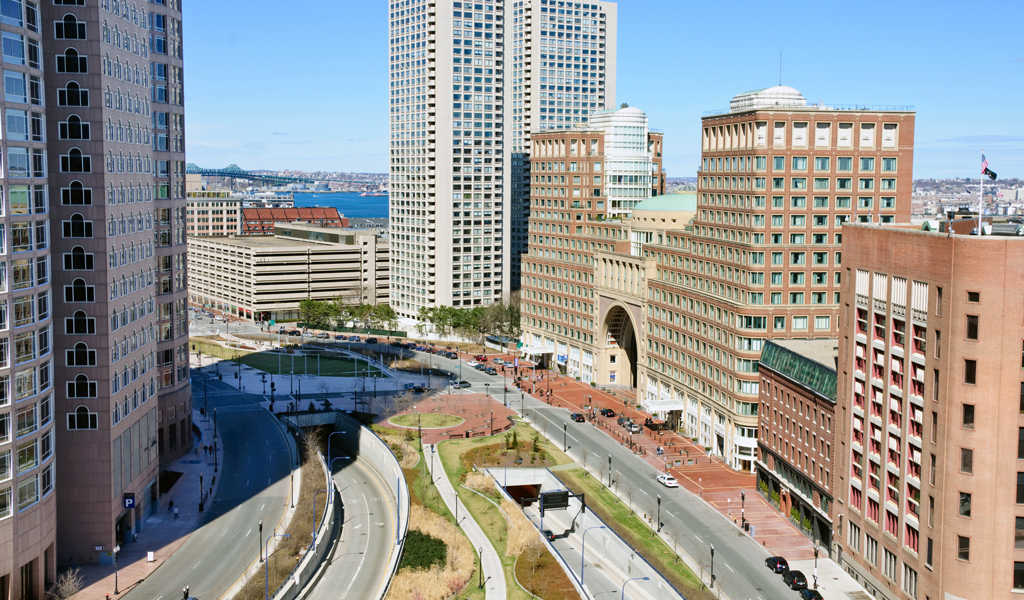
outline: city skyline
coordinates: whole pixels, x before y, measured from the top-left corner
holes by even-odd
[[[913,23],[913,34],[896,34],[882,22],[862,34],[853,23],[844,28],[864,45],[891,49],[868,60],[854,60],[841,43],[823,52],[815,40],[815,22],[842,23],[842,14],[824,6],[809,12],[778,11],[766,17],[765,35],[752,35],[749,42],[732,37],[728,46],[717,45],[715,29],[679,32],[681,24],[714,22],[712,8],[647,0],[623,5],[619,30],[617,100],[643,109],[671,141],[666,148],[665,170],[673,177],[695,176],[699,155],[700,118],[704,111],[722,109],[734,94],[779,83],[779,50],[783,54],[782,82],[802,91],[810,102],[914,105],[919,115],[916,172],[918,178],[973,177],[982,147],[1001,178],[1014,177],[1024,171],[1024,150],[1015,149],[1024,136],[1012,134],[1024,124],[1012,108],[1024,62],[1024,51],[1012,45],[1010,25],[1024,15],[1024,7],[1006,3],[988,3],[989,10],[946,3],[927,14],[917,14],[912,6],[884,7],[893,23]],[[387,12],[375,4],[317,8],[322,14],[313,25],[302,19],[303,11],[284,14],[259,9],[260,2],[241,15],[215,3],[186,4],[185,12],[197,26],[189,31],[191,56],[219,56],[217,61],[195,61],[187,90],[195,110],[190,112],[190,160],[204,166],[222,167],[233,162],[247,169],[318,169],[357,172],[387,172]],[[270,14],[278,24],[314,28],[305,40],[310,56],[362,56],[362,60],[288,62],[268,56],[269,71],[281,74],[261,95],[249,95],[243,104],[227,89],[255,76],[244,57],[255,51],[262,38],[243,34],[268,28]],[[807,41],[773,41],[770,30],[786,27],[792,39],[796,30],[787,24],[798,15]],[[281,99],[300,93],[306,97],[305,109],[277,119]],[[975,36],[960,25],[983,13],[1002,15]],[[364,25],[345,29],[345,36],[315,35],[317,30],[340,22]],[[729,74],[704,81],[699,74],[709,63]],[[682,61],[648,62],[651,56],[683,57]],[[900,65],[889,82],[886,64]],[[643,19],[645,14],[659,14],[656,20]],[[954,80],[950,73],[968,73]]]

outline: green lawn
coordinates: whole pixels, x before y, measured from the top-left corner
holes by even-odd
[[[247,366],[276,375],[300,374],[343,377],[367,377],[367,363],[346,358],[337,358],[324,355],[320,356],[316,355],[301,355],[272,352],[251,352],[229,349],[194,338],[189,342],[206,356],[212,356],[225,360],[237,361]],[[370,366],[369,377],[381,377],[380,369]]]
[[[452,415],[440,413],[412,413],[392,417],[389,421],[393,424],[406,427],[438,428],[456,426],[464,422],[463,418]]]

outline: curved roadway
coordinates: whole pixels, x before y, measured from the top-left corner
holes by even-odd
[[[205,600],[214,600],[223,596],[260,555],[258,521],[264,520],[263,541],[280,523],[287,507],[290,488],[290,456],[286,437],[278,422],[256,403],[260,398],[239,393],[228,385],[211,379],[208,383],[207,393],[210,410],[217,408],[218,444],[223,450],[223,460],[216,475],[220,480],[216,495],[206,513],[202,524],[162,566],[124,596],[129,600],[172,600],[180,598],[184,585],[190,586],[190,595]],[[193,371],[194,383],[206,375]]]

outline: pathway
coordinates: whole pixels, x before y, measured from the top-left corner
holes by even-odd
[[[461,510],[457,510],[455,504],[461,504],[450,481],[444,471],[442,461],[430,461],[428,465],[433,467],[431,474],[434,478],[436,487],[449,510],[454,514],[459,514],[459,525],[467,535],[471,544],[481,552],[482,558],[483,573],[486,579],[485,584],[486,600],[506,600],[506,584],[502,561],[490,541],[476,522],[469,511],[462,505]],[[424,446],[424,455],[428,452],[429,448]],[[435,475],[437,471],[441,472]]]
[[[500,432],[510,427],[512,423],[511,418],[517,416],[516,412],[509,408],[504,407],[500,400],[483,393],[454,393],[452,394],[437,394],[433,396],[419,399],[411,406],[397,413],[391,417],[407,414],[426,413],[440,413],[453,415],[465,420],[455,425],[433,428],[422,428],[423,444],[435,444],[443,440],[465,438],[470,431],[469,437],[478,437]],[[383,426],[416,430],[417,426],[403,427],[390,422],[387,418],[381,417],[376,422]]]

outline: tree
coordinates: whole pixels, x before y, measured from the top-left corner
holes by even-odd
[[[636,490],[636,486],[631,478],[627,478],[625,482],[625,493],[630,511],[630,515],[634,514],[633,513],[633,498],[635,494]]]
[[[377,323],[386,325],[388,329],[393,330],[397,321],[397,315],[393,309],[389,304],[376,304],[373,308],[373,313],[374,319]]]
[[[58,575],[53,588],[48,595],[54,600],[68,600],[80,592],[83,586],[83,578],[81,577],[79,568],[73,568]]]
[[[301,317],[307,328],[322,329],[328,322],[334,311],[333,304],[330,302],[308,298],[300,301],[299,309]]]
[[[582,454],[581,458],[581,462],[583,467],[583,476],[586,477],[588,473],[587,469],[589,456],[591,455],[591,447],[588,441],[584,445]]]

